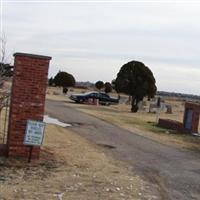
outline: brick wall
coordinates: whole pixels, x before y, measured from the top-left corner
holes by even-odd
[[[11,99],[11,103],[9,119],[9,123],[7,143],[8,147],[8,156],[28,156],[29,151],[30,147],[24,146],[23,144],[26,126],[27,120],[30,119],[34,120],[43,121],[44,109],[45,99],[45,95],[47,84],[48,72],[49,62],[51,57],[36,55],[20,53],[13,54],[15,58],[14,69],[14,73],[12,90]],[[40,147],[33,147],[33,158],[39,158]]]
[[[167,119],[159,119],[158,126],[165,128],[166,128],[179,131],[179,132],[188,133],[197,133],[198,131],[199,122],[200,112],[200,104],[193,103],[189,102],[186,102],[185,105],[185,110],[183,119],[183,123],[182,123],[178,121]],[[192,118],[192,125],[191,130],[185,128],[186,118],[187,113],[188,109],[192,110],[193,111]]]
[[[167,119],[159,119],[158,126],[169,129],[174,130],[179,132],[188,133],[189,131],[184,128],[183,123],[182,123],[178,121]]]

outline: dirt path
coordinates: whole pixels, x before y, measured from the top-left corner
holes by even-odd
[[[147,180],[153,192],[158,191],[161,197],[160,199],[178,199],[185,200],[200,199],[200,155],[199,153],[186,150],[182,150],[164,145],[141,136],[134,134],[105,122],[96,118],[83,113],[65,105],[61,102],[51,101],[47,101],[46,106],[46,112],[51,116],[53,116],[64,122],[70,123],[74,125],[71,129],[76,132],[105,149],[105,151],[120,160],[126,161],[136,172]]]

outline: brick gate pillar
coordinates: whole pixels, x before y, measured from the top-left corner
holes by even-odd
[[[15,60],[14,65],[14,72],[12,89],[11,98],[11,102],[9,120],[8,135],[7,139],[8,151],[8,156],[20,156],[27,157],[29,152],[29,147],[23,145],[24,138],[27,120],[32,120],[43,121],[45,98],[47,83],[49,63],[51,59],[51,57],[21,53],[14,53]],[[33,158],[39,158],[40,148],[35,146],[33,149]]]
[[[188,119],[188,113],[190,109],[191,113],[191,117],[190,115],[191,118],[190,121],[191,119],[191,126],[189,130],[190,132],[194,133],[198,133],[199,120],[200,116],[200,104],[188,102],[185,103],[185,108],[183,122],[185,128],[187,128],[186,125],[187,127]]]

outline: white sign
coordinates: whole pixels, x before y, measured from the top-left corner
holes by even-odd
[[[45,127],[45,123],[40,121],[38,121],[28,120],[27,123],[25,136],[24,140],[24,144],[27,145],[38,146],[42,145],[44,134]]]

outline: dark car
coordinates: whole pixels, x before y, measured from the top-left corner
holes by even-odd
[[[70,99],[73,100],[78,103],[82,103],[86,102],[90,99],[97,99],[99,100],[99,104],[104,105],[116,104],[119,103],[119,100],[111,97],[107,94],[101,92],[97,92],[93,91],[95,92],[89,92],[82,94],[74,94],[70,96]]]

